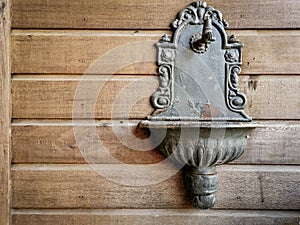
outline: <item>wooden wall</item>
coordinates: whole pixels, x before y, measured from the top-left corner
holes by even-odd
[[[72,124],[72,110],[74,97],[82,75],[98,57],[115,48],[137,41],[157,41],[164,33],[170,33],[169,24],[175,17],[178,11],[189,4],[187,0],[162,1],[148,0],[73,0],[12,0],[12,31],[11,35],[12,77],[12,221],[12,225],[115,224],[215,224],[231,225],[246,224],[298,224],[300,205],[300,141],[299,137],[300,131],[300,6],[298,0],[281,1],[277,0],[229,1],[212,0],[207,3],[222,11],[231,28],[228,33],[235,33],[245,45],[240,87],[249,99],[247,111],[262,127],[255,129],[251,134],[245,154],[232,164],[218,167],[219,187],[216,206],[208,211],[196,210],[191,207],[182,183],[182,173],[178,172],[160,183],[144,186],[125,186],[106,179],[93,170],[99,168],[117,178],[132,173],[130,168],[117,172],[122,167],[105,155],[92,155],[95,164],[92,169],[84,159],[75,140]],[[129,113],[130,126],[133,130],[140,119],[148,115],[152,110],[148,100],[151,93],[155,91],[158,84],[155,64],[150,62],[135,64],[119,70],[106,82],[107,70],[99,71],[97,77],[93,77],[95,83],[105,84],[97,101],[95,116],[97,120],[97,131],[103,143],[113,156],[124,163],[141,166],[159,162],[164,158],[156,151],[135,151],[123,145],[113,132],[113,127],[119,127],[122,133],[127,131],[121,121],[129,116],[121,111],[112,114],[113,102],[129,84],[134,84],[134,91],[125,97],[121,107],[131,107],[129,99],[149,93],[148,97],[139,100]],[[136,175],[136,181],[143,183],[158,176],[164,176],[165,170],[155,169]],[[154,62],[156,48],[137,48],[138,53],[148,55]],[[118,60],[117,56],[107,65],[114,66]],[[136,135],[145,138],[145,133],[135,130]],[[96,142],[91,136],[90,143]]]

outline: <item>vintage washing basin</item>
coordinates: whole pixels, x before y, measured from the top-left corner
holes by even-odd
[[[171,37],[166,35],[157,43],[158,53],[158,72],[160,84],[157,91],[151,97],[151,102],[155,112],[139,123],[140,127],[150,129],[154,134],[154,138],[161,139],[160,135],[166,130],[166,135],[158,148],[166,157],[170,157],[174,163],[184,169],[184,181],[194,207],[205,209],[212,207],[215,203],[215,194],[217,190],[217,181],[216,166],[222,164],[230,162],[238,158],[243,154],[246,144],[248,134],[255,126],[251,119],[243,110],[247,102],[246,96],[238,89],[238,76],[241,71],[243,46],[234,35],[227,36],[225,29],[228,25],[219,11],[209,6],[204,2],[194,2],[178,14],[177,19],[171,24],[175,34]]]

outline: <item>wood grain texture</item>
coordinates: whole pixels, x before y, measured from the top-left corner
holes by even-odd
[[[205,211],[193,209],[178,209],[156,210],[150,209],[146,210],[142,209],[125,210],[127,209],[120,210],[116,209],[117,210],[13,210],[13,225],[54,225],[52,224],[61,225],[70,224],[75,225],[98,224],[139,225],[139,224],[148,225],[164,225],[168,224],[177,225],[193,225],[197,224],[206,225],[214,225],[218,224],[227,225],[267,225],[297,224],[300,219],[299,212],[273,211],[255,211],[245,210],[241,211],[229,210],[210,210]]]
[[[85,148],[79,145],[80,140],[74,138],[79,135],[73,129],[72,121],[19,121],[14,124],[12,130],[12,147],[13,157],[12,161],[15,163],[87,163],[88,157],[84,154]],[[146,139],[149,134],[146,130],[136,129],[138,121],[120,123],[124,121],[99,121],[97,124],[97,132],[98,136],[89,135],[91,144],[97,142],[97,140],[101,141],[103,150],[108,151],[110,155],[103,154],[99,154],[99,151],[93,152],[89,156],[93,159],[94,163],[100,163],[107,164],[112,163],[141,163],[145,164],[152,163],[157,163],[163,160],[163,156],[154,150],[150,140]],[[93,131],[93,127],[81,126],[75,125],[77,129],[81,129],[83,133],[87,134]],[[140,138],[142,145],[137,144],[137,138]],[[149,148],[149,152],[144,150]],[[114,159],[121,161],[118,162]]]
[[[156,51],[154,45],[154,41],[158,41],[161,37],[162,33],[158,31],[146,32],[125,31],[121,32],[113,31],[38,31],[18,30],[13,32],[12,37],[12,59],[13,63],[12,68],[12,73],[49,73],[53,74],[58,73],[67,74],[71,73],[80,74],[86,73],[101,74],[111,74],[115,73],[128,74],[144,74],[149,72],[153,74],[157,72],[153,62],[144,62],[148,59],[155,60],[156,56]],[[97,61],[102,63],[95,64],[95,69],[90,72],[89,68]],[[137,61],[142,63],[132,64]]]
[[[78,146],[74,133],[71,121],[34,121],[15,121],[12,125],[12,162],[15,163],[75,163],[87,163]],[[247,142],[247,146],[244,155],[239,159],[231,163],[238,164],[300,164],[300,159],[299,151],[300,141],[299,137],[300,131],[300,121],[271,121],[261,122],[255,121],[261,126],[252,131]],[[165,159],[157,150],[143,151],[152,148],[151,140],[147,139],[149,134],[142,130],[136,128],[139,121],[121,122],[123,121],[97,121],[97,129],[98,139],[102,142],[103,146],[111,155],[115,159],[106,156],[108,155],[94,153],[92,157],[95,163],[101,163],[105,164],[116,163],[114,159],[119,160],[119,163],[127,163],[129,164],[140,163],[144,164],[157,163]],[[142,138],[142,147],[138,145],[136,137]],[[94,144],[97,140],[91,140]]]
[[[117,208],[121,209],[140,208],[191,208],[186,191],[184,189],[181,172],[176,172],[178,170],[167,163],[163,165],[150,166],[142,165],[131,166],[125,165],[45,165],[15,165],[12,169],[13,195],[12,204],[13,208],[47,208],[51,209],[74,208]],[[217,195],[217,202],[215,208],[238,209],[288,209],[299,210],[300,204],[300,166],[238,166],[228,165],[218,167],[219,189]]]
[[[91,28],[96,29],[166,29],[175,18],[178,12],[192,2],[189,0],[177,0],[171,1],[163,0],[159,1],[151,0],[134,0],[130,1],[116,0],[107,0],[103,1],[89,0],[78,0],[71,3],[67,0],[54,0],[50,1],[36,0],[14,0],[12,9],[13,15],[13,28],[75,28],[86,29]],[[238,1],[230,0],[226,1],[210,0],[209,4],[223,13],[224,17],[229,23],[231,28],[236,28],[240,29],[247,28],[300,28],[299,5],[297,0],[287,0],[283,2],[279,0],[253,0],[250,5],[247,1]]]
[[[58,118],[72,118],[72,109],[74,109],[73,117],[84,118],[99,118],[97,119],[143,118],[151,113],[153,110],[149,102],[149,97],[154,93],[158,86],[158,78],[155,76],[114,76],[110,77],[94,76],[92,80],[82,81],[82,76],[70,76],[67,78],[63,76],[23,76],[19,75],[14,77],[12,85],[12,96],[13,118],[29,118],[33,119],[40,118],[49,119]],[[248,105],[246,111],[255,119],[300,119],[299,109],[300,105],[300,76],[283,76],[276,75],[272,76],[241,76],[240,83],[241,90],[248,96]],[[80,107],[73,107],[73,103]],[[97,98],[97,103],[92,101]]]
[[[159,41],[160,37],[168,31],[72,31],[26,30],[14,30],[12,37],[12,72],[18,74],[26,73],[69,74],[76,74],[91,73],[90,69],[92,64],[97,60],[98,64],[93,64],[93,72],[97,74],[156,74],[157,68],[155,64],[156,56],[156,49],[153,43]],[[244,31],[237,30],[227,32],[236,34],[240,41],[244,43],[242,72],[245,74],[299,74],[300,68],[300,31],[283,31],[279,30],[261,31],[256,30]]]
[[[10,69],[10,21],[10,0],[1,0],[0,3],[0,224],[9,225],[10,221],[10,115],[10,76],[11,78]]]
[[[157,89],[158,85],[157,77],[151,76],[146,77],[138,76],[106,77],[98,76],[94,79],[90,80],[83,80],[83,77],[79,76],[69,78],[61,77],[63,78],[50,76],[46,79],[42,76],[34,77],[28,79],[27,75],[14,78],[12,85],[13,118],[72,118],[73,103],[83,108],[74,107],[74,118],[92,118],[95,112],[96,118],[140,118],[146,116],[151,113],[153,109],[150,105],[149,98],[153,92]],[[118,104],[116,101],[117,97],[119,99]],[[134,100],[137,96],[138,101]]]
[[[101,0],[51,0],[12,0],[13,27],[11,47],[12,63],[12,73],[15,74],[12,85],[12,118],[18,118],[13,123],[12,134],[12,173],[12,225],[118,224],[122,225],[147,224],[161,225],[166,224],[216,224],[233,225],[298,224],[300,220],[300,168],[299,164],[300,128],[300,75],[300,5],[298,0],[281,0],[225,1],[212,0],[208,3],[222,12],[230,27],[228,34],[235,33],[244,45],[242,74],[240,81],[241,90],[248,96],[248,107],[246,111],[255,119],[277,120],[258,122],[266,126],[256,129],[251,133],[245,153],[238,161],[218,168],[219,184],[216,207],[212,210],[204,211],[192,209],[182,179],[182,172],[177,170],[170,164],[155,164],[163,161],[164,157],[155,150],[141,151],[136,139],[124,138],[130,145],[125,147],[112,129],[116,126],[121,135],[133,130],[135,137],[140,138],[150,145],[146,138],[148,134],[135,128],[139,120],[153,111],[148,99],[158,86],[157,73],[155,62],[156,50],[153,43],[158,41],[163,34],[170,33],[169,26],[178,12],[192,2],[186,0],[162,1],[146,0]],[[0,98],[1,102],[0,117],[0,224],[9,225],[10,211],[10,144],[9,139],[10,121],[9,112],[10,72],[8,55],[9,45],[9,0],[0,0],[0,22]],[[110,158],[107,154],[95,154],[94,149],[83,149],[83,154],[87,154],[96,165],[88,164],[78,148],[71,121],[73,104],[77,104],[86,117],[92,117],[94,112],[97,119],[119,119],[119,121],[98,120],[96,131],[105,147],[114,158]],[[90,76],[91,83],[74,102],[74,97],[78,91],[78,85],[84,73],[101,74],[101,78]],[[95,137],[89,133],[89,126],[83,125],[89,143],[96,143]],[[95,110],[88,106],[93,105],[94,93],[97,99]],[[126,123],[127,118],[137,119],[130,122],[129,130]],[[91,91],[105,85],[100,93]],[[76,109],[72,117],[81,117]],[[103,63],[93,65],[96,59]],[[107,74],[117,74],[111,78]],[[154,183],[160,177],[160,182]]]

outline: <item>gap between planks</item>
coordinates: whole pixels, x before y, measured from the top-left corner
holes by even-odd
[[[153,37],[160,36],[165,33],[172,34],[170,29],[168,30],[126,30],[83,30],[55,29],[12,29],[11,35],[14,36],[35,35],[38,36],[97,36],[101,37],[114,36],[149,36]],[[299,36],[300,32],[300,29],[282,29],[278,30],[278,29],[274,30],[264,29],[256,30],[258,29],[243,30],[233,29],[226,29],[226,33],[235,32],[239,36],[255,36],[259,35],[264,36],[277,36],[275,35],[288,36],[295,35]]]
[[[127,74],[117,75],[109,74],[105,75],[105,74],[94,75],[90,74],[82,75],[72,75],[74,74],[66,75],[59,75],[51,74],[47,75],[27,74],[28,75],[20,74],[15,74],[13,75],[12,76],[12,81],[131,81],[131,82],[140,80],[141,79],[158,79],[158,76],[154,74],[138,75],[134,75],[130,74],[126,75]]]
[[[12,29],[12,35],[15,36],[33,35],[34,36],[69,36],[73,37],[76,36],[82,37],[86,36],[91,37],[103,37],[114,36],[121,37],[125,36],[126,37],[131,36],[152,37],[160,37],[162,33],[166,33],[171,34],[171,30],[80,30],[58,29],[60,30],[54,29]]]
[[[117,171],[124,170],[128,171],[135,170],[138,168],[140,172],[144,170],[150,172],[150,167],[153,167],[153,170],[166,171],[168,172],[178,170],[176,167],[169,162],[164,162],[166,163],[161,163],[157,165],[139,164],[132,165],[108,164],[75,164],[77,165],[71,164],[12,164],[11,170],[14,171],[91,171],[95,169],[100,169],[104,171]],[[226,172],[230,171],[241,172],[281,172],[300,173],[300,165],[231,165],[225,164],[227,165],[221,165],[217,167],[217,172]]]
[[[76,118],[76,123],[69,119],[55,119],[51,120],[47,119],[14,119],[12,122],[12,126],[71,126],[78,125],[87,126],[94,125],[102,127],[123,126],[129,126],[136,127],[141,120],[114,120],[116,119],[108,120],[77,120]],[[300,126],[300,120],[254,120],[253,122],[257,123],[257,128],[281,128],[284,126],[288,126],[292,128],[295,128]]]
[[[56,224],[60,225],[71,224],[75,224],[79,225],[86,224],[105,224],[134,225],[143,224],[154,225],[177,224],[194,225],[195,223],[205,225],[214,225],[218,224],[229,225],[238,225],[242,224],[247,225],[252,225],[255,223],[256,225],[277,224],[297,224],[300,219],[299,212],[284,211],[274,210],[270,211],[262,210],[208,210],[184,209],[163,209],[159,210],[151,209],[143,209],[101,210],[79,210],[44,210],[35,209],[31,210],[13,210],[13,224],[19,225],[30,224],[44,224],[49,225]]]
[[[236,210],[226,210],[218,209],[204,210],[206,211],[195,209],[12,209],[12,214],[15,215],[75,215],[73,214],[80,215],[139,215],[137,216],[144,215],[198,215],[224,216],[229,215],[242,217],[253,216],[264,216],[277,218],[278,216],[289,217],[300,217],[299,212],[295,211],[271,210],[242,210],[244,209]]]

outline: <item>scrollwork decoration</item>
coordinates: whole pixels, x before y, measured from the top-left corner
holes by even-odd
[[[238,86],[238,79],[239,81],[238,74],[240,73],[241,69],[239,66],[233,65],[235,66],[230,66],[229,68],[230,74],[229,72],[230,77],[228,80],[228,86],[229,92],[227,96],[228,97],[229,107],[232,108],[233,111],[238,110],[243,110],[246,105],[247,101],[246,96],[239,91]]]
[[[239,75],[241,71],[240,63],[241,59],[239,49],[229,49],[225,52],[226,68],[226,92],[227,92],[226,97],[226,102],[228,106],[229,109],[235,112],[239,112],[240,113],[246,117],[249,117],[241,110],[243,110],[247,103],[247,99],[245,95],[241,93],[238,87],[239,79]]]
[[[157,91],[153,94],[151,98],[151,102],[153,106],[154,107],[158,109],[163,109],[168,107],[171,103],[171,79],[172,69],[171,65],[161,65],[159,68],[159,87]]]

